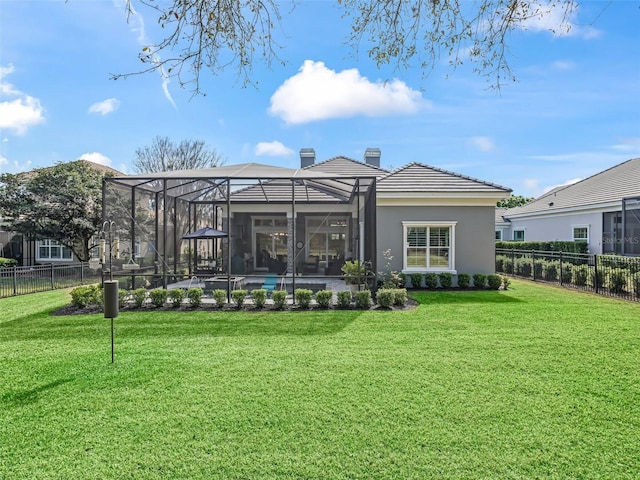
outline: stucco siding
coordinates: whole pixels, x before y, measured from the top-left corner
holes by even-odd
[[[425,207],[397,206],[399,207],[377,206],[377,224],[378,270],[382,270],[385,263],[383,252],[389,248],[393,257],[391,268],[398,271],[403,269],[403,251],[404,247],[403,230],[403,222],[456,222],[454,251],[455,259],[455,268],[458,273],[482,273],[486,274],[493,273],[495,269],[494,207],[478,206],[450,207],[445,206]]]

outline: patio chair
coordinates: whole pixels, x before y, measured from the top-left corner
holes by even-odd
[[[266,274],[264,282],[261,288],[267,291],[267,295],[270,297],[272,293],[276,287],[278,278],[277,275],[273,274]]]

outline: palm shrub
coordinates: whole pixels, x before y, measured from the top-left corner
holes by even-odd
[[[350,291],[341,291],[337,292],[337,304],[339,308],[347,308],[350,306],[351,302],[351,298],[352,296]]]
[[[437,275],[440,283],[441,288],[451,288],[453,280],[453,274],[452,274],[448,272],[444,272]]]
[[[254,289],[256,290],[252,290],[251,294],[253,298],[254,302],[254,306],[258,309],[261,309],[265,307],[267,296],[267,290],[263,289]]]
[[[245,300],[248,293],[247,290],[241,289],[236,289],[231,292],[231,298],[233,302],[234,302],[237,309],[241,309],[243,307],[244,303]]]
[[[313,294],[312,290],[299,288],[295,290],[295,295],[296,301],[300,307],[300,308],[307,309],[310,307]]]
[[[390,308],[394,304],[395,300],[395,290],[387,288],[382,288],[377,291],[376,296],[376,301],[379,306],[383,308]]]
[[[470,275],[465,273],[461,273],[457,275],[457,284],[459,288],[468,288],[470,285]]]
[[[512,259],[508,257],[504,260],[503,268],[504,273],[509,274],[513,274],[514,272],[514,263]]]
[[[516,260],[514,268],[516,275],[527,278],[531,277],[532,271],[531,261],[528,257],[523,257]]]
[[[223,308],[226,302],[227,298],[227,291],[223,289],[216,289],[212,291],[212,296],[215,302],[216,307],[220,309]]]
[[[487,277],[487,283],[490,289],[494,290],[498,290],[502,284],[502,279],[499,275],[495,274],[489,274]]]
[[[185,298],[186,294],[184,289],[180,288],[174,288],[168,292],[168,297],[172,306],[176,308],[180,307]]]
[[[362,290],[355,293],[355,304],[356,308],[361,309],[369,309],[372,303],[371,290]]]
[[[561,270],[561,275],[560,275],[562,283],[572,283],[572,280],[573,276],[572,271],[574,265],[570,263],[563,262],[562,265]]]
[[[628,270],[620,268],[614,268],[609,273],[608,282],[609,290],[613,293],[621,293],[625,292],[626,288]]]
[[[282,310],[286,307],[287,301],[287,290],[275,290],[272,294],[273,303],[276,310]]]
[[[331,290],[319,290],[315,295],[316,302],[319,308],[324,309],[328,309],[331,304],[333,293]]]
[[[162,288],[157,288],[149,291],[149,295],[152,305],[158,308],[162,307],[166,303],[168,296],[168,291]]]
[[[416,289],[421,287],[423,276],[421,273],[412,273],[410,274],[411,284],[412,288]]]
[[[474,288],[485,288],[486,284],[486,274],[477,273],[473,275],[473,284]]]
[[[429,272],[424,275],[424,279],[426,288],[432,290],[437,288],[438,284],[438,275],[432,272]]]
[[[559,277],[560,262],[556,260],[552,261],[544,262],[542,276],[546,281],[557,281]]]
[[[406,304],[407,300],[408,297],[406,288],[400,288],[398,289],[394,289],[394,305],[399,306],[403,306]]]
[[[187,297],[189,300],[190,305],[194,308],[196,308],[200,306],[202,302],[203,289],[199,287],[192,287],[187,290]]]
[[[578,286],[585,286],[589,277],[589,269],[588,265],[578,265],[572,268],[572,283]]]
[[[132,295],[133,301],[135,308],[142,308],[146,300],[147,296],[147,290],[144,288],[140,287],[140,288],[133,290]]]

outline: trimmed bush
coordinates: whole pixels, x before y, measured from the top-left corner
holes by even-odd
[[[511,283],[511,280],[506,276],[502,276],[501,281],[502,279],[502,286],[504,290],[507,290]]]
[[[586,265],[578,265],[572,268],[572,283],[578,286],[583,286],[587,285],[587,281],[589,278],[589,267]]]
[[[438,275],[432,272],[429,272],[424,275],[424,279],[426,288],[432,290],[437,288],[438,284]]]
[[[527,257],[523,257],[516,260],[514,266],[515,274],[522,277],[527,277],[525,278],[531,277],[532,273],[531,259]]]
[[[470,275],[465,273],[461,273],[457,275],[457,284],[459,288],[468,288],[470,285]]]
[[[513,274],[514,272],[514,263],[511,258],[506,258],[504,261],[503,267],[504,269],[504,273],[509,274]]]
[[[543,269],[547,261],[538,259],[533,262],[533,272],[534,278],[539,279],[543,278]]]
[[[257,309],[261,309],[265,307],[267,296],[267,290],[263,289],[256,289],[251,291],[251,295],[252,295],[254,301],[254,305]]]
[[[543,263],[543,269],[542,276],[544,280],[553,282],[558,280],[559,278],[560,262],[556,260],[557,261],[551,261]]]
[[[502,284],[502,279],[499,275],[495,274],[489,274],[487,277],[487,283],[490,289],[494,290],[498,290]]]
[[[395,289],[383,288],[385,289],[379,289],[376,294],[376,301],[379,306],[383,308],[390,308],[394,304],[395,300]]]
[[[212,291],[212,296],[215,302],[217,308],[221,309],[222,308],[223,308],[227,300],[227,291],[223,289],[216,289]]]
[[[398,275],[399,283],[400,288],[405,288],[406,286],[407,281],[407,277],[405,273],[399,272]]]
[[[609,290],[613,293],[623,293],[626,291],[626,287],[628,271],[620,268],[616,268],[609,272],[608,282]]]
[[[174,288],[168,292],[168,297],[172,306],[176,308],[180,307],[185,298],[186,294],[185,290],[181,288]]]
[[[422,284],[423,274],[419,273],[412,273],[409,275],[411,282],[411,287],[415,289],[420,288]]]
[[[337,292],[337,304],[339,308],[348,308],[350,305],[352,296],[350,291],[341,291]]]
[[[477,273],[473,275],[473,284],[474,288],[481,288],[481,289],[485,288],[486,284],[486,278],[487,278],[485,274],[484,274]]]
[[[286,307],[287,303],[287,290],[274,290],[272,294],[272,298],[274,303],[274,308],[277,310],[282,310]]]
[[[495,243],[496,249],[511,249],[522,250],[549,251],[573,253],[588,253],[588,244],[584,242],[566,241],[527,241],[523,242],[513,241],[499,241]]]
[[[189,299],[189,303],[191,307],[196,308],[200,306],[202,302],[203,289],[199,287],[192,287],[187,290],[187,298]]]
[[[452,274],[448,272],[444,272],[437,275],[440,283],[441,288],[451,288],[453,281],[453,274]]]
[[[498,272],[503,272],[504,270],[504,261],[508,258],[504,255],[496,255],[495,258],[495,271]]]
[[[312,290],[308,289],[303,289],[299,288],[295,290],[295,296],[296,302],[300,308],[306,309],[310,308],[312,297],[313,299],[313,294]]]
[[[85,308],[91,304],[99,305],[101,304],[100,300],[101,294],[100,288],[96,285],[88,285],[86,286],[80,286],[73,288],[70,293],[72,306],[73,305],[78,308]]]
[[[315,295],[316,302],[319,308],[323,309],[327,309],[330,307],[333,295],[333,292],[330,290],[319,290]]]
[[[394,305],[399,306],[403,306],[406,304],[408,297],[406,288],[401,288],[397,289],[394,289]]]
[[[357,309],[369,309],[372,303],[371,290],[362,290],[355,293],[355,305]]]
[[[572,275],[573,264],[563,262],[562,264],[561,281],[564,283],[571,283],[573,278]]]
[[[248,293],[247,290],[241,289],[236,289],[238,290],[233,290],[231,293],[231,298],[235,305],[237,309],[241,309],[243,307],[246,297]]]
[[[2,268],[6,268],[17,267],[18,263],[16,259],[10,258],[0,257],[0,269]]]
[[[131,293],[133,299],[134,307],[140,309],[138,308],[142,308],[146,300],[147,296],[147,291],[146,289],[141,287],[134,290]]]
[[[168,295],[168,291],[162,288],[157,288],[149,291],[149,295],[152,305],[158,308],[163,307],[167,301]]]

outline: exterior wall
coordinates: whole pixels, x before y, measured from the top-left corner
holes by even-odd
[[[602,223],[603,211],[591,211],[582,213],[561,214],[541,216],[536,218],[517,219],[511,218],[511,226],[503,240],[513,240],[513,231],[518,230],[525,230],[525,241],[573,241],[573,226],[589,226],[589,253],[602,254],[602,232],[603,228]]]
[[[495,272],[495,223],[495,206],[377,206],[377,225],[378,271],[384,268],[385,260],[382,252],[391,248],[392,261],[391,268],[399,271],[403,269],[403,251],[404,247],[403,228],[402,221],[429,222],[456,222],[454,250],[456,272],[472,274],[479,273],[489,274]]]

